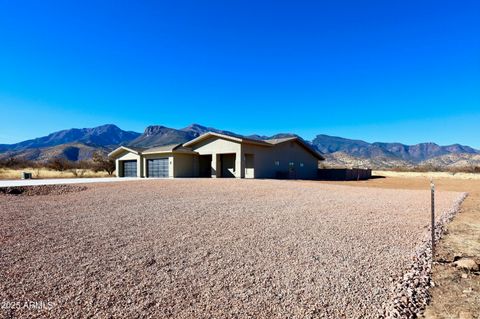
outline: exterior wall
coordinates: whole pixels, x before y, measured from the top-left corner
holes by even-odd
[[[244,177],[244,164],[242,153],[242,146],[240,143],[215,137],[211,137],[194,145],[193,150],[201,155],[212,155],[212,170],[211,168],[212,173],[211,177],[221,176],[221,167],[220,163],[221,159],[221,154],[235,154],[235,166],[234,177],[239,178]]]
[[[281,172],[289,170],[289,161],[294,163],[293,167],[295,171],[293,178],[300,179],[316,179],[318,172],[318,159],[310,153],[302,146],[296,142],[285,142],[274,147],[273,157],[275,157],[274,161],[278,160],[280,165],[275,167],[279,167]]]
[[[255,178],[255,154],[250,154],[244,153],[245,163],[245,178]]]
[[[242,159],[245,163],[245,153],[253,157],[252,162],[253,160],[254,165],[253,172],[251,168],[249,170],[249,178],[275,178],[275,173],[271,171],[273,165],[273,161],[271,158],[271,153],[274,147],[267,147],[248,144],[244,144],[242,150]]]
[[[131,160],[137,160],[137,177],[142,177],[143,175],[143,162],[140,155],[139,155],[129,152],[126,151],[124,154],[116,159],[116,173],[117,177],[122,177],[123,175],[123,168],[121,164],[122,161]]]
[[[211,137],[194,145],[193,150],[201,155],[216,154],[222,154],[235,153],[240,152],[241,147],[240,143],[215,137]]]
[[[307,151],[298,143],[293,141],[279,144],[269,148],[253,145],[244,145],[242,150],[244,154],[253,154],[254,158],[254,178],[283,178],[306,179],[316,179],[318,170],[318,159]],[[291,174],[289,164],[291,161],[293,164]],[[275,163],[278,162],[278,167]]]
[[[196,164],[195,155],[185,154],[174,154],[173,157],[173,177],[194,177],[196,173],[195,172]]]

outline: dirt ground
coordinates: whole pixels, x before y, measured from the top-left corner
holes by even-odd
[[[316,182],[252,180],[192,179],[86,185],[87,189],[62,194],[31,196],[0,195],[0,287],[1,315],[7,318],[48,318],[69,317],[130,318],[135,317],[170,318],[378,318],[389,301],[391,288],[411,262],[413,252],[428,234],[429,212],[428,191],[349,187]],[[439,191],[438,196],[438,211],[448,211],[459,197],[457,192]],[[373,180],[364,186],[393,183],[387,180]]]
[[[468,192],[469,195],[462,205],[460,212],[447,227],[448,233],[441,240],[437,248],[436,258],[439,262],[434,265],[433,272],[433,279],[436,286],[431,290],[432,300],[425,313],[425,318],[460,318],[464,319],[473,318],[480,318],[480,273],[465,271],[453,266],[452,261],[460,257],[471,257],[480,265],[480,180],[471,178],[440,178],[433,173],[436,189],[440,191],[455,191]],[[429,189],[429,174],[423,174],[423,177],[409,177],[408,173],[402,173],[404,177],[391,177],[374,179],[366,181],[344,182],[326,182],[335,184],[355,186],[401,189]]]

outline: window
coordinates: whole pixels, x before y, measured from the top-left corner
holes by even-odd
[[[274,161],[275,165],[275,166],[279,166],[280,164],[280,163],[278,160]]]
[[[293,167],[295,164],[294,162],[289,162],[289,166]]]
[[[300,167],[304,167],[304,163],[302,161],[300,164]]]

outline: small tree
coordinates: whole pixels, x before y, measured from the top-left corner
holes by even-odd
[[[94,170],[98,172],[99,171],[103,171],[107,172],[109,176],[113,175],[113,173],[115,170],[115,160],[112,159],[97,152],[93,154]]]
[[[62,172],[67,170],[72,169],[73,166],[71,162],[65,159],[61,158],[55,158],[50,160],[49,160],[46,165],[48,168],[53,170],[60,171]]]
[[[26,159],[22,157],[10,157],[0,161],[0,167],[5,168],[17,169],[21,169],[29,167],[35,167],[36,163]]]

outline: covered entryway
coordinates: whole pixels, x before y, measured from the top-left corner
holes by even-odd
[[[160,177],[164,178],[169,177],[169,158],[160,158],[156,159],[148,159],[147,162],[147,177],[155,177],[160,178]]]
[[[137,177],[137,161],[135,160],[130,160],[126,161],[123,161],[123,177]]]
[[[209,179],[212,175],[212,155],[200,155],[199,158],[199,177],[209,177]]]
[[[236,155],[234,154],[221,154],[220,157],[221,175],[216,177],[231,178],[235,177],[235,163]]]

